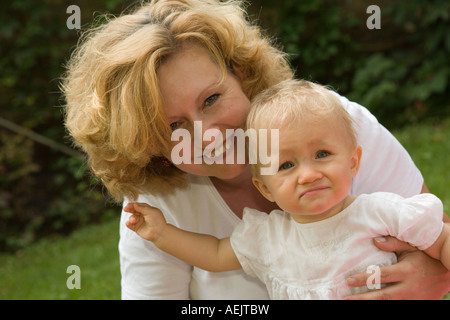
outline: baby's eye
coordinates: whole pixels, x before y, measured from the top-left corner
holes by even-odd
[[[205,100],[204,105],[205,106],[210,106],[216,102],[220,95],[221,94],[214,94],[210,96]]]
[[[279,171],[284,170],[286,170],[294,166],[294,164],[290,162],[286,162],[284,163],[279,167]]]
[[[318,152],[317,151],[316,158],[317,159],[319,159],[324,158],[330,155],[330,153],[328,151],[322,150]]]

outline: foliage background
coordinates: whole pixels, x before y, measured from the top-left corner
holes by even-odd
[[[248,2],[250,18],[256,20],[290,54],[292,66],[298,76],[330,85],[341,93],[369,108],[388,129],[397,129],[407,124],[424,122],[438,124],[442,118],[450,117],[450,63],[450,2],[446,0],[282,0],[254,0]],[[60,76],[64,70],[64,65],[77,41],[80,31],[66,28],[67,6],[75,4],[81,8],[82,31],[101,13],[118,14],[136,2],[130,1],[106,0],[95,1],[77,0],[3,1],[0,16],[0,116],[62,145],[72,146],[62,124],[64,103],[58,88]],[[89,173],[81,158],[66,155],[57,147],[51,148],[0,126],[0,251],[15,251],[42,237],[57,233],[67,234],[85,224],[102,222],[118,215],[120,209],[109,204],[104,190]],[[381,8],[381,30],[368,30],[366,7],[375,4]]]

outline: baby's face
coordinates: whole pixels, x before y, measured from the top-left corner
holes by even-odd
[[[352,146],[346,130],[337,120],[331,117],[318,121],[311,121],[303,120],[295,125],[283,126],[279,132],[279,154],[272,153],[270,157],[278,157],[279,165],[278,171],[273,175],[260,176],[255,182],[260,191],[270,200],[275,202],[285,211],[292,215],[295,220],[302,223],[317,221],[330,217],[341,211],[343,201],[349,193],[352,181],[358,170],[361,153],[361,148]]]

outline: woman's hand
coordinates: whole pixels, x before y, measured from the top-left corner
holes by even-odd
[[[165,219],[162,213],[159,209],[152,207],[147,204],[143,203],[129,203],[124,207],[124,211],[132,214],[126,223],[126,226],[133,231],[135,231],[138,235],[147,240],[154,242],[158,241],[163,231],[167,224]]]
[[[450,273],[439,261],[432,258],[408,244],[393,237],[382,237],[374,240],[375,245],[382,250],[387,251],[396,252],[398,257],[398,263],[393,265],[380,267],[380,279],[381,283],[389,283],[390,285],[378,290],[374,290],[366,293],[346,297],[346,299],[369,300],[373,299],[378,300],[389,300],[412,299],[416,300],[435,299],[439,299],[450,291]],[[367,286],[367,279],[372,275],[369,273],[360,273],[350,276],[347,280],[348,285],[352,287]]]

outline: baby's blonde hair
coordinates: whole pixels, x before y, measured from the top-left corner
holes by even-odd
[[[260,29],[248,22],[241,1],[235,0],[220,2],[213,0],[153,0],[129,14],[123,15],[85,33],[70,60],[61,86],[66,98],[65,124],[75,143],[87,153],[89,166],[118,202],[125,196],[135,200],[140,191],[168,192],[185,181],[181,171],[161,160],[162,155],[168,153],[171,132],[164,109],[157,76],[158,67],[170,56],[179,51],[185,42],[195,42],[208,49],[214,62],[218,64],[224,75],[227,70],[239,70],[246,78],[241,82],[244,93],[251,99],[262,90],[281,81],[293,77],[285,55],[273,46],[268,38],[261,35]]]
[[[254,129],[257,133],[259,129],[280,129],[298,126],[301,120],[306,118],[310,121],[320,121],[325,117],[331,117],[342,124],[348,134],[344,139],[348,139],[352,147],[356,147],[357,141],[355,130],[355,124],[351,116],[342,105],[335,93],[326,87],[309,81],[289,79],[281,82],[263,91],[254,98],[250,112],[247,119],[247,129]],[[259,177],[260,167],[259,158],[256,164],[251,164],[252,172],[254,176]]]

